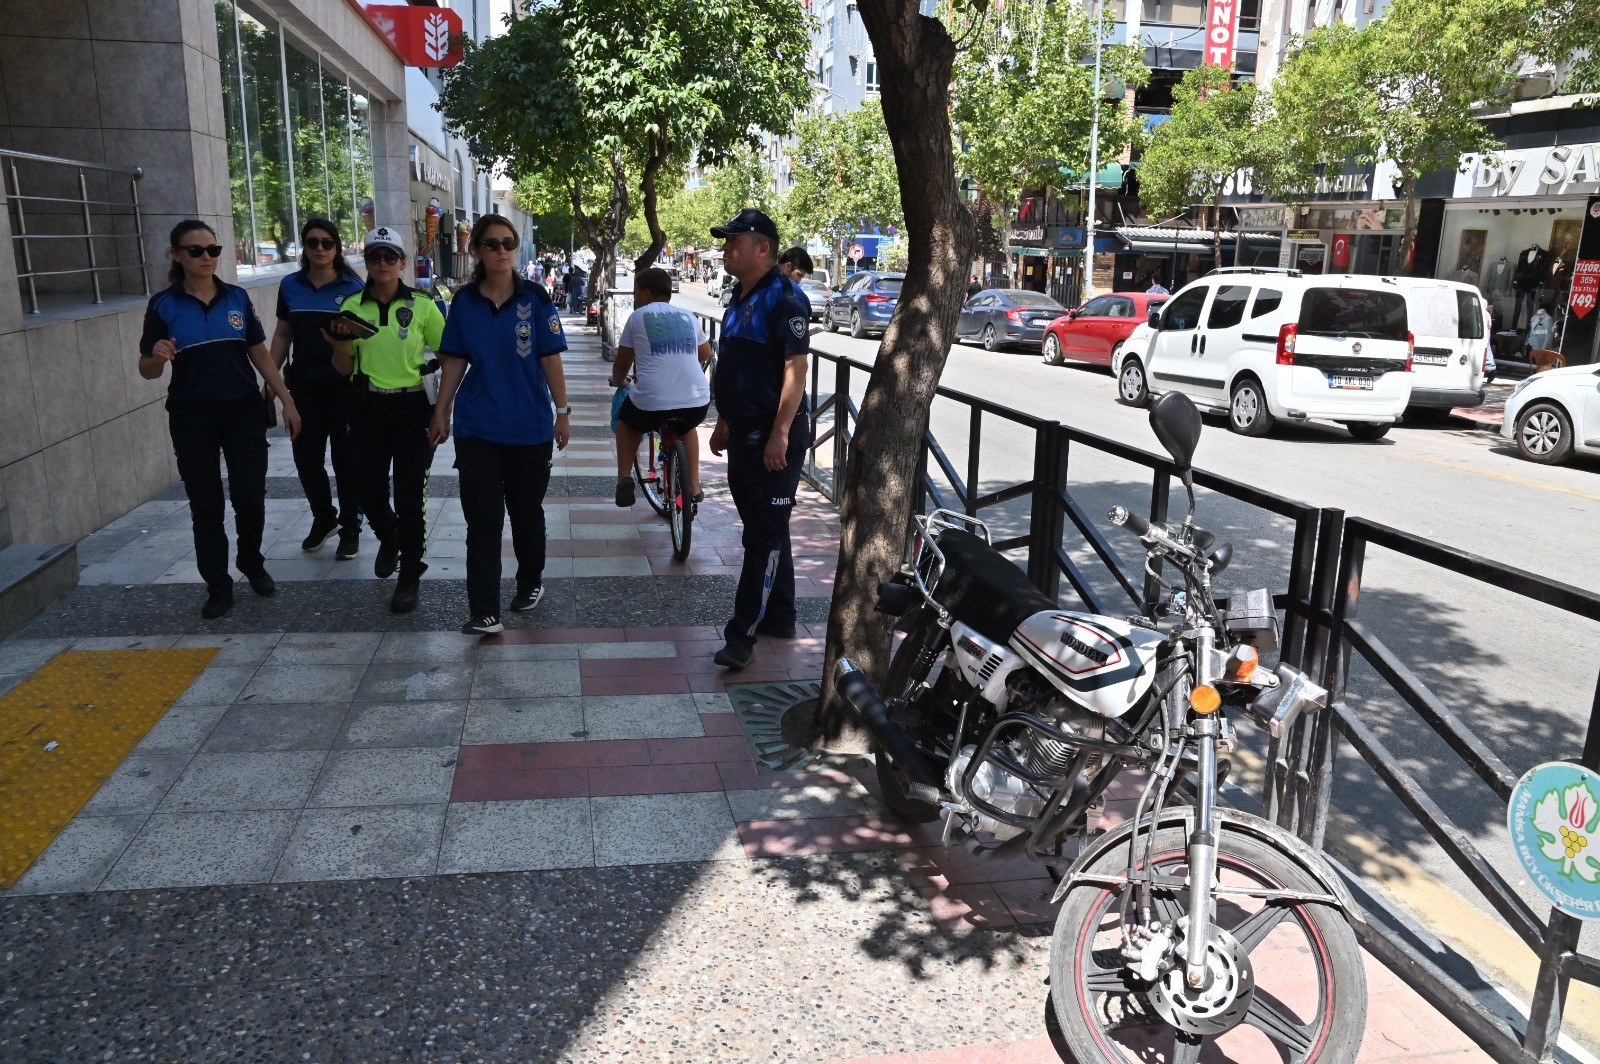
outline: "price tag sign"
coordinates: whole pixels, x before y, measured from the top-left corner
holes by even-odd
[[[1586,259],[1575,262],[1569,302],[1572,313],[1581,319],[1595,310],[1600,297],[1600,260]]]

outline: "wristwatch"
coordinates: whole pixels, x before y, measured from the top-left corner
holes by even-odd
[[[571,411],[571,405],[559,406],[555,407],[555,413],[558,415],[570,415]]]

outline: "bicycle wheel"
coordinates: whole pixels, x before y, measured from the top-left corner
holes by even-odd
[[[659,514],[666,515],[666,488],[660,453],[659,438],[656,432],[644,434],[633,462],[636,481],[646,501]]]
[[[685,561],[690,550],[694,509],[687,467],[686,451],[682,442],[676,440],[667,448],[665,467],[667,474],[667,506],[675,560]]]

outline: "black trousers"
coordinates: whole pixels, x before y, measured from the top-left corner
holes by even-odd
[[[237,567],[247,575],[262,571],[264,563],[261,547],[265,516],[265,483],[268,461],[264,405],[258,394],[237,401],[181,403],[168,407],[169,429],[179,470],[190,506],[198,569],[209,590],[231,589],[221,461],[227,461],[228,489],[235,517]]]
[[[336,520],[344,532],[359,532],[361,526],[360,481],[349,436],[349,407],[352,386],[345,380],[304,381],[296,379],[289,386],[302,422],[300,433],[293,442],[292,450],[299,478],[314,519],[319,522]],[[338,484],[338,507],[335,511],[324,459],[329,450]]]
[[[467,527],[467,586],[470,612],[474,616],[499,616],[503,519],[509,513],[514,551],[517,561],[517,587],[520,592],[541,584],[546,554],[546,526],[543,502],[549,483],[553,453],[553,443],[521,446],[498,444],[472,437],[457,438],[455,445],[461,504]]]
[[[359,496],[369,525],[382,544],[392,543],[398,548],[402,573],[420,571],[425,542],[424,510],[426,481],[434,450],[426,438],[434,409],[421,391],[391,395],[354,393],[351,400],[351,437],[360,484]],[[392,467],[393,503],[388,494]]]
[[[744,554],[732,617],[723,631],[727,642],[749,646],[756,644],[756,626],[765,620],[777,626],[790,627],[796,622],[795,587],[789,523],[811,433],[809,417],[802,413],[791,426],[785,468],[777,472],[766,470],[763,456],[769,433],[730,433],[727,452],[729,488],[741,519]]]

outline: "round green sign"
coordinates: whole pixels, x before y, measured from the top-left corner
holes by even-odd
[[[1508,804],[1508,827],[1513,851],[1530,881],[1560,910],[1580,919],[1600,919],[1600,775],[1582,766],[1564,762],[1552,762],[1535,767],[1518,782]]]

